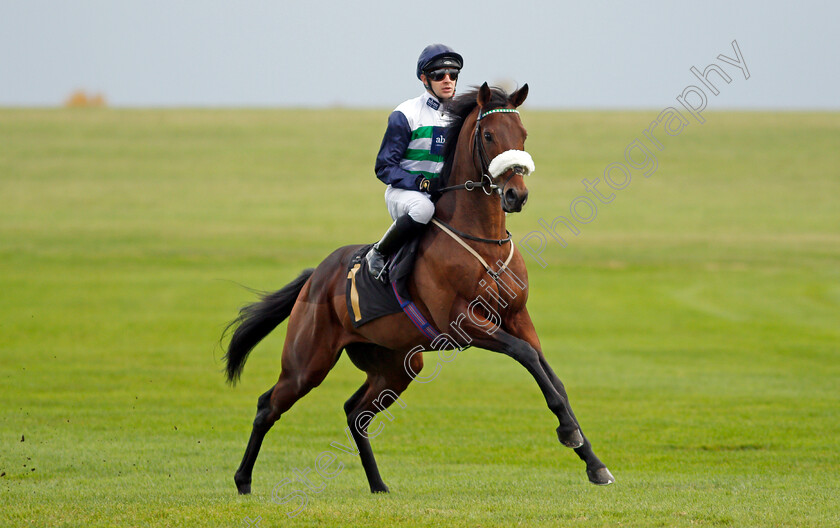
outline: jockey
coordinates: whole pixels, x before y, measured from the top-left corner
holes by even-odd
[[[459,72],[463,65],[463,58],[451,48],[442,44],[431,44],[422,51],[417,62],[416,75],[426,89],[421,96],[403,102],[389,116],[388,123],[375,165],[375,172],[378,178],[386,184],[385,199],[388,211],[394,221],[378,243],[373,245],[366,257],[370,274],[383,281],[386,259],[405,242],[415,236],[431,220],[435,208],[430,196],[440,189],[439,176],[443,166],[444,131],[447,121],[443,113],[443,105],[454,96]]]

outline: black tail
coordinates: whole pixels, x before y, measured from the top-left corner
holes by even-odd
[[[235,384],[239,379],[246,360],[252,349],[278,325],[289,316],[298,296],[304,285],[315,269],[306,269],[293,281],[278,291],[262,295],[260,301],[247,305],[241,309],[238,317],[229,324],[224,333],[225,336],[231,328],[236,327],[224,358],[226,362],[226,375],[229,383]]]

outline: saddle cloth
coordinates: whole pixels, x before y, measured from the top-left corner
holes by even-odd
[[[408,305],[416,311],[408,293],[407,283],[413,269],[419,243],[419,237],[402,246],[389,260],[387,264],[389,282],[385,283],[376,279],[369,273],[365,256],[373,244],[365,245],[355,252],[349,263],[347,271],[346,292],[347,308],[355,329],[382,316],[405,311]]]

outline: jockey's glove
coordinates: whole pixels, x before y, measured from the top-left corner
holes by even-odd
[[[417,187],[420,191],[428,193],[433,194],[440,189],[440,179],[438,178],[429,179],[422,176],[418,176],[416,183]]]

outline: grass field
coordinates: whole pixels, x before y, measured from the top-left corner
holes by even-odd
[[[655,175],[635,178],[565,247],[548,245],[543,269],[530,259],[530,308],[547,356],[568,388],[578,419],[618,482],[602,489],[588,484],[581,461],[556,441],[555,422],[531,377],[511,359],[480,350],[464,351],[432,383],[410,387],[373,445],[390,494],[371,496],[358,459],[337,451],[344,469],[293,518],[286,516],[297,505],[272,503],[272,488],[345,438],[342,404],[364,379],[345,357],[320,387],[287,413],[269,434],[255,469],[252,497],[237,496],[232,478],[247,441],[257,397],[277,378],[284,325],[255,350],[236,389],[224,385],[219,335],[240,306],[254,297],[238,285],[275,290],[342,244],[373,241],[390,223],[372,167],[387,111],[197,110],[2,110],[0,114],[0,526],[248,526],[347,526],[840,526],[840,211],[840,113],[707,113],[705,125],[692,124],[676,137],[664,137]],[[508,219],[516,240],[539,227],[538,220],[568,213],[569,202],[586,192],[579,180],[599,178],[659,112],[543,112],[526,110],[522,114],[536,166],[525,211]]]

